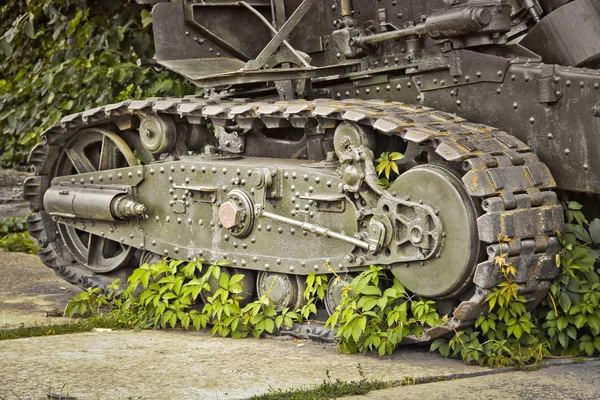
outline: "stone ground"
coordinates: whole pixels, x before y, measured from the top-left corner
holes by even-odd
[[[111,331],[99,330],[95,332],[0,341],[0,400],[59,398],[58,395],[82,399],[243,399],[275,389],[310,387],[321,383],[326,379],[358,380],[363,377],[380,380],[435,378],[446,381],[374,391],[364,396],[346,398],[376,400],[405,399],[600,399],[600,359],[590,359],[582,364],[575,364],[570,360],[552,360],[548,367],[532,373],[465,365],[462,361],[445,359],[422,348],[407,347],[398,350],[390,357],[338,354],[331,344],[280,337],[258,340],[236,340],[213,337],[207,332],[187,332],[180,330],[148,331]],[[58,278],[33,255],[0,252],[0,329],[63,322],[67,320],[56,316],[79,290]],[[16,184],[24,178],[0,170],[0,183],[9,189],[0,189],[0,198],[11,199],[0,203],[0,219],[27,211],[18,200],[19,190]]]

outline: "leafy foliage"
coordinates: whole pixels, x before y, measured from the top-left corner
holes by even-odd
[[[345,353],[368,352],[376,352],[381,356],[392,353],[406,335],[421,336],[424,326],[435,326],[443,322],[438,315],[435,301],[420,299],[415,296],[410,296],[399,281],[394,279],[392,286],[382,291],[379,281],[387,278],[381,267],[372,266],[356,277],[349,285],[345,287],[340,305],[327,321],[325,325],[337,329],[336,337],[339,341],[338,347]]]
[[[557,355],[584,355],[591,356],[600,354],[600,293],[599,236],[600,220],[596,219],[589,224],[579,203],[566,201],[563,205],[567,222],[565,232],[559,236],[564,249],[557,255],[556,262],[561,271],[551,284],[549,294],[533,314],[526,310],[524,297],[518,295],[518,285],[511,279],[516,273],[516,267],[507,264],[505,257],[501,254],[495,261],[505,278],[486,298],[490,313],[479,318],[473,328],[457,332],[452,339],[438,339],[432,343],[431,350],[438,351],[445,356],[461,357],[467,363],[474,362],[496,366],[512,365],[525,368],[531,363],[540,361],[544,356]]]
[[[377,174],[381,177],[377,183],[384,188],[388,188],[391,182],[390,178],[393,177],[392,173],[399,176],[399,169],[396,161],[403,159],[405,156],[398,152],[383,152],[380,157],[375,160],[376,164],[376,168]],[[385,175],[382,177],[380,176]]]
[[[0,221],[0,246],[4,251],[23,252],[31,254],[35,254],[39,249],[38,247],[27,231],[26,224],[26,217],[12,217]]]
[[[23,164],[29,151],[37,141],[40,133],[64,115],[93,108],[97,106],[130,98],[174,95],[179,96],[196,91],[190,84],[183,83],[172,74],[138,67],[136,60],[152,57],[154,51],[150,34],[151,22],[150,13],[140,5],[120,0],[94,1],[90,0],[16,0],[0,5],[0,133],[0,147],[2,151],[2,167],[10,167]]]

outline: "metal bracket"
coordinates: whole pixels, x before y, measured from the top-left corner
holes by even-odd
[[[544,65],[541,72],[541,76],[538,80],[539,96],[539,103],[554,103],[561,99],[563,95],[562,84],[561,78],[555,74],[555,65]]]
[[[304,0],[285,23],[278,32],[269,23],[268,26],[275,31],[275,35],[256,58],[256,59],[248,61],[243,70],[246,71],[258,70],[264,65],[272,54],[278,49],[280,45],[287,43],[286,39],[292,31],[311,8],[316,1],[317,0]],[[303,65],[309,67],[306,62],[288,43],[287,46],[293,53],[295,53]],[[239,3],[243,5],[244,1]]]

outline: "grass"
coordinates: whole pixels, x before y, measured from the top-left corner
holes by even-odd
[[[113,329],[128,328],[109,315],[99,315],[84,319],[78,319],[72,322],[65,324],[55,324],[41,325],[29,327],[22,327],[11,329],[0,330],[0,340],[7,340],[33,337],[57,335],[76,333],[87,332],[91,331],[97,328]]]
[[[268,393],[251,397],[252,400],[313,400],[330,399],[342,396],[353,395],[361,395],[366,394],[373,390],[376,390],[393,387],[392,383],[385,381],[369,380],[364,378],[358,381],[344,381],[337,379],[335,381],[327,380],[317,387],[311,388],[306,388],[283,390],[270,389]]]

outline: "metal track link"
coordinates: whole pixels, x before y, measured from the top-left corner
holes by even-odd
[[[122,102],[67,116],[42,134],[43,144],[35,148],[30,158],[37,176],[28,185],[27,195],[35,211],[39,210],[54,157],[63,142],[81,129],[93,125],[114,123],[118,126],[128,126],[132,118],[155,114],[171,114],[187,120],[191,124],[211,123],[221,127],[234,121],[242,127],[263,125],[267,127],[303,126],[307,119],[316,119],[323,127],[333,128],[342,120],[370,126],[380,134],[397,136],[433,152],[457,171],[463,171],[462,180],[469,194],[482,208],[478,222],[479,240],[486,245],[488,260],[478,264],[473,277],[474,289],[458,306],[447,324],[426,330],[421,338],[407,337],[404,342],[427,341],[471,324],[484,310],[486,297],[490,290],[501,281],[502,275],[493,258],[500,255],[517,268],[516,282],[520,284],[520,293],[528,299],[531,308],[535,307],[546,295],[550,282],[559,272],[554,260],[560,246],[555,233],[563,229],[562,210],[554,192],[555,182],[549,170],[525,144],[507,133],[486,125],[470,123],[457,116],[425,107],[396,102],[352,100],[340,101],[325,99],[310,101],[291,101],[213,100],[188,97],[180,99],[165,98]],[[55,229],[54,223],[46,219],[42,211],[31,221],[32,235],[43,244],[49,243],[40,253],[42,260],[63,278],[82,287],[103,287],[108,283],[101,276],[84,272],[57,248],[57,242],[48,232]],[[303,337],[327,337],[318,325],[302,326],[292,331]]]

